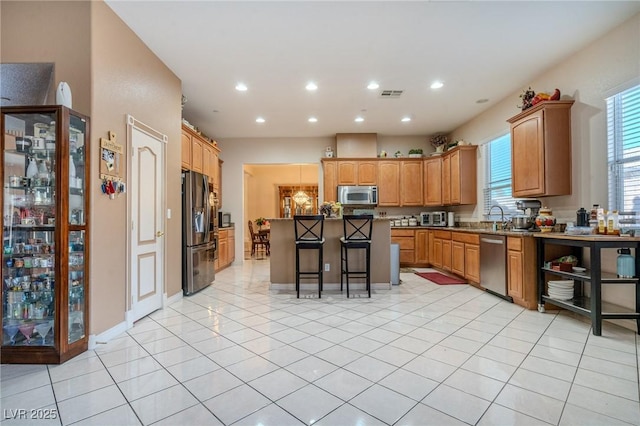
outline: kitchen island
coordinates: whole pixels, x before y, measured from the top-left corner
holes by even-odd
[[[295,240],[293,219],[284,219],[276,218],[270,220],[270,275],[271,289],[286,290],[295,290]],[[373,222],[371,253],[371,277],[372,289],[390,289],[390,221],[385,218],[375,218]],[[343,235],[343,220],[339,218],[327,218],[324,222],[324,258],[325,270],[323,278],[324,282],[324,290],[340,290],[340,239]],[[304,253],[301,257],[301,269],[310,270],[317,267],[317,258],[315,253]],[[361,256],[350,257],[350,268],[364,268],[364,252]],[[364,280],[351,278],[350,287],[356,290],[365,289]],[[310,290],[317,289],[317,283],[311,280],[307,280],[301,283],[301,290]],[[330,265],[327,272],[326,265]]]

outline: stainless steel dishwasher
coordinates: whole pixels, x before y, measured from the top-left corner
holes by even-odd
[[[507,294],[507,269],[506,265],[507,259],[506,236],[498,235],[481,234],[480,239],[480,284],[487,291],[510,301],[514,301]]]

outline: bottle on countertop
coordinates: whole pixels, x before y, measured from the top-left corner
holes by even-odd
[[[606,224],[607,218],[607,212],[605,212],[602,208],[598,208],[597,214],[597,218],[598,224],[597,233],[602,235],[606,234],[607,228]]]
[[[599,204],[593,204],[593,206],[590,212],[590,220],[597,221],[598,217]]]
[[[609,235],[619,235],[620,231],[619,230],[619,218],[618,211],[614,210],[608,214],[607,219],[607,232],[605,232]]]
[[[619,255],[617,259],[617,273],[618,277],[623,278],[631,278],[635,276],[635,261],[634,257],[630,253],[630,248],[622,248],[617,251]]]

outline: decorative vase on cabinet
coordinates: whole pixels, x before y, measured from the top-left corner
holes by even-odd
[[[3,159],[0,171],[4,184],[0,197],[3,208],[3,225],[0,232],[2,239],[2,302],[0,306],[2,321],[0,363],[60,364],[88,349],[88,245],[89,227],[88,218],[89,188],[84,185],[89,179],[89,118],[62,106],[34,106],[30,107],[1,107],[1,144]],[[53,124],[52,133],[44,148],[33,144],[25,150],[16,149],[16,138],[33,139],[38,129]],[[43,165],[43,170],[30,178],[25,177],[32,161]],[[76,135],[77,150],[70,152],[69,133]],[[75,185],[67,185],[72,174],[78,177]],[[25,176],[18,183],[16,176]]]

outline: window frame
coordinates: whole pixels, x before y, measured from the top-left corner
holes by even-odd
[[[503,209],[505,216],[510,215],[519,214],[515,206],[515,199],[512,194],[511,151],[511,133],[508,132],[496,137],[484,144],[485,164],[485,181],[483,191],[483,215],[487,217],[491,206],[498,204]],[[491,150],[493,145],[494,148],[501,143],[507,144],[509,150],[508,155],[502,155],[503,159],[509,162],[507,165],[500,165],[496,167],[492,167],[492,157]],[[498,177],[492,176],[492,171],[499,167],[503,169],[499,171],[504,175]],[[497,191],[508,191],[508,195],[504,195],[496,198],[493,194]],[[506,174],[508,177],[503,176]],[[499,148],[504,149],[504,147]]]

